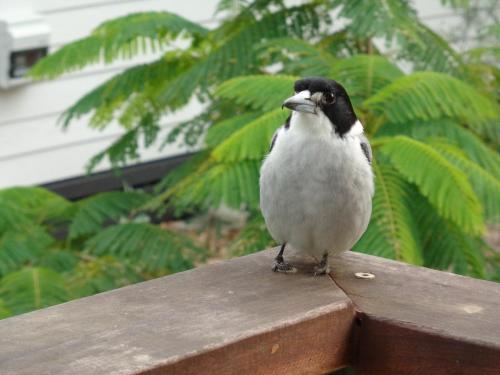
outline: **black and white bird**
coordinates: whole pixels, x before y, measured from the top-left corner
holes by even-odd
[[[363,134],[363,126],[356,116],[346,90],[337,82],[329,79],[313,77],[297,80],[294,86],[295,95],[285,100],[282,106],[293,110],[283,127],[277,130],[271,142],[270,150],[261,167],[260,186],[260,205],[269,232],[281,246],[272,268],[279,272],[295,272],[296,268],[284,261],[283,255],[286,245],[290,245],[298,252],[311,255],[321,261],[315,270],[315,275],[329,273],[328,256],[351,249],[367,228],[371,215],[374,186],[371,165],[371,149],[368,141]]]

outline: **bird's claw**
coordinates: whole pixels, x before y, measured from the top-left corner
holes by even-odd
[[[323,265],[322,263],[314,268],[314,276],[319,276],[327,274],[330,272],[330,269],[328,264]]]
[[[277,261],[275,260],[272,267],[272,271],[276,272],[289,273],[295,273],[297,272],[297,268],[283,261]]]

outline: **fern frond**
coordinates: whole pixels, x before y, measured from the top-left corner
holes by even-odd
[[[245,226],[238,235],[232,242],[229,249],[230,254],[234,256],[240,256],[250,254],[276,245],[275,241],[273,240],[268,231],[264,220],[260,212],[256,212],[248,221]]]
[[[144,280],[144,278],[136,271],[132,265],[127,262],[119,260],[111,256],[102,256],[91,260],[81,261],[67,277],[67,282],[68,288],[73,298],[80,298],[102,292],[121,287]]]
[[[357,0],[335,0],[333,4],[343,6],[338,16],[347,18],[352,21],[346,26],[346,31],[361,40],[377,37],[383,38],[390,43],[395,42],[398,46],[402,57],[411,61],[419,69],[431,69],[455,74],[459,74],[462,63],[460,56],[451,49],[445,40],[441,38],[418,20],[416,11],[411,5],[409,1],[403,0],[388,0],[381,2]]]
[[[103,192],[82,200],[77,203],[77,209],[69,229],[69,238],[72,239],[92,234],[98,232],[106,221],[116,221],[123,216],[128,214],[134,209],[139,207],[147,201],[148,197],[146,194],[138,192]]]
[[[18,213],[27,217],[33,222],[40,224],[45,221],[56,220],[67,220],[71,217],[72,204],[61,196],[50,191],[39,187],[14,187],[0,190],[0,205],[3,204],[14,206]]]
[[[448,118],[467,123],[471,127],[478,133],[498,140],[499,131],[497,126],[491,126],[489,121],[497,119],[499,115],[498,106],[488,98],[477,92],[474,88],[455,78],[444,74],[432,72],[418,72],[399,78],[389,85],[383,88],[364,103],[365,107],[385,116],[393,123],[403,123],[415,121],[424,121]]]
[[[353,35],[361,39],[374,36],[391,38],[396,31],[405,30],[410,33],[414,33],[416,21],[416,12],[406,0],[389,0],[382,2],[368,2],[360,0],[336,0],[332,3],[342,6],[339,17],[344,17],[352,21],[347,28]]]
[[[261,112],[265,112],[279,108],[284,100],[293,94],[293,86],[298,77],[278,75],[271,76],[265,75],[252,75],[235,78],[226,81],[220,85],[215,94],[225,99],[231,100],[240,105],[245,105],[249,106],[253,109]]]
[[[329,76],[342,84],[346,89],[350,97],[355,104],[377,92],[382,88],[404,75],[399,68],[384,57],[379,55],[365,55],[361,54],[351,57],[337,60],[330,69]]]
[[[468,177],[472,187],[481,201],[486,213],[486,217],[494,221],[500,221],[500,180],[489,173],[476,163],[472,162],[460,148],[442,139],[434,139],[427,143],[457,167],[461,169]]]
[[[61,120],[63,127],[67,127],[71,121],[89,113],[93,113],[89,121],[89,125],[96,128],[102,128],[110,122],[116,114],[116,112],[129,102],[131,98],[137,95],[146,101],[149,100],[149,92],[160,82],[164,82],[172,79],[186,68],[191,62],[192,56],[185,53],[180,53],[176,51],[168,52],[160,59],[151,63],[138,65],[128,69],[121,73],[114,76],[89,92],[81,98],[63,113]]]
[[[146,205],[147,209],[156,209],[164,200],[169,200],[178,215],[197,208],[210,206],[217,207],[223,202],[234,208],[240,208],[248,203],[252,207],[258,207],[258,172],[260,161],[269,148],[269,143],[274,131],[284,120],[285,112],[278,110],[257,118],[255,114],[249,114],[241,115],[214,125],[208,132],[207,141],[210,145],[217,146],[212,150],[208,149],[183,165],[179,171],[168,174],[157,188],[164,191]],[[242,155],[236,153],[231,144],[236,143],[243,148]],[[224,147],[232,150],[229,155],[225,155]],[[241,156],[243,163],[234,163],[234,159],[239,161]],[[254,146],[258,148],[252,150]]]
[[[417,240],[413,215],[408,204],[409,185],[394,168],[387,164],[380,163],[374,160],[372,166],[374,173],[376,186],[373,204],[371,221],[367,230],[355,246],[354,250],[407,262],[418,265],[423,264],[422,250]]]
[[[235,132],[212,151],[212,156],[216,161],[233,162],[247,160],[262,160],[268,151],[271,138],[278,127],[284,124],[285,120],[289,115],[288,111],[283,111],[280,107],[259,117],[246,125],[239,130]]]
[[[486,276],[486,269],[485,260],[482,254],[482,246],[479,239],[468,235],[456,225],[437,214],[427,199],[415,191],[411,198],[413,215],[417,223],[418,232],[422,242],[422,248],[424,251],[424,266],[453,272],[465,275],[467,274],[483,278]]]
[[[266,59],[272,62],[280,62],[284,64],[284,70],[289,73],[300,76],[328,76],[332,66],[338,61],[334,56],[317,45],[314,45],[304,40],[293,38],[276,38],[262,43],[257,47],[262,59]]]
[[[205,139],[205,143],[208,148],[214,148],[228,138],[235,132],[239,130],[257,118],[258,114],[250,112],[248,113],[244,113],[214,124],[208,130]]]
[[[498,179],[500,178],[500,156],[476,135],[452,120],[446,119],[440,119],[429,121],[415,121],[406,123],[394,124],[387,123],[381,126],[376,134],[377,137],[382,136],[406,135],[421,141],[425,142],[430,138],[434,138],[439,137],[447,139],[461,148],[468,158],[478,164],[488,172]]]
[[[102,60],[108,64],[118,58],[130,58],[140,53],[144,53],[150,50],[162,50],[178,37],[193,36],[202,36],[207,33],[207,29],[180,16],[166,12],[145,12],[132,14],[105,22],[96,28],[90,36],[81,39],[63,47],[49,56],[43,59],[33,67],[30,74],[37,78],[54,78],[64,73],[81,69],[90,64],[95,64]]]
[[[80,259],[74,251],[68,249],[53,247],[44,250],[42,254],[34,262],[33,260],[33,265],[54,270],[55,271],[61,273],[65,273],[74,270]]]
[[[192,268],[195,260],[203,251],[198,247],[188,238],[148,223],[128,223],[111,226],[105,229],[94,236],[86,243],[86,247],[89,252],[98,256],[111,255],[119,258],[125,258],[133,262],[138,262],[143,266],[145,270],[151,271],[164,270],[171,272],[177,272]]]
[[[187,160],[164,176],[160,182],[155,186],[155,192],[159,194],[166,191],[182,181],[184,179],[191,175],[195,174],[196,172],[209,156],[209,152],[207,149],[193,155]],[[151,201],[147,202],[146,207],[152,207],[151,205],[152,201],[157,201],[158,197],[154,197]]]
[[[385,140],[380,150],[390,158],[392,164],[406,179],[417,185],[422,194],[427,197],[443,217],[452,221],[468,234],[482,234],[484,230],[484,224],[481,209],[481,205],[468,180],[466,175],[447,160],[431,147],[423,143],[404,136],[396,136]]]
[[[176,186],[173,187],[172,191],[168,191],[172,205],[175,207],[177,214],[185,212],[194,207],[199,207],[206,209],[209,207],[218,207],[223,203],[230,207],[237,209],[242,209],[257,210],[259,206],[259,186],[258,182],[259,176],[260,161],[252,161],[247,161],[216,163],[212,164],[208,167],[187,177]]]
[[[48,269],[36,267],[27,267],[18,271],[10,273],[0,280],[0,297],[5,302],[5,306],[14,314],[18,314],[49,306],[67,301],[69,297],[63,277],[55,271]]]
[[[28,263],[34,263],[43,255],[44,251],[54,243],[55,239],[40,226],[33,225],[30,227],[23,228],[21,232],[9,231],[0,236],[0,276],[19,269],[22,266]]]
[[[318,4],[306,4],[298,7],[282,8],[275,12],[268,13],[263,17],[247,21],[246,27],[236,28],[222,41],[211,41],[213,50],[206,56],[204,50],[195,48],[184,54],[176,50],[170,54],[180,56],[177,65],[174,57],[171,70],[160,76],[152,68],[149,76],[143,76],[148,69],[134,68],[91,92],[64,115],[63,122],[67,125],[72,119],[95,110],[90,122],[97,127],[103,127],[115,116],[118,109],[122,110],[119,120],[121,124],[129,129],[133,128],[146,114],[157,116],[164,111],[173,111],[185,105],[197,93],[201,101],[205,100],[208,92],[219,80],[245,74],[259,72],[256,55],[252,47],[266,39],[289,36],[304,36],[319,27],[317,11]],[[88,166],[89,171],[107,156],[114,166],[138,158],[137,145],[138,129],[132,129],[115,145],[95,156]],[[125,87],[132,90],[134,95],[128,96],[118,90]],[[55,64],[56,54],[47,59]],[[171,65],[168,61],[163,64],[167,70]],[[123,22],[118,19],[113,29]],[[164,69],[159,62],[158,71]],[[75,48],[80,49],[78,41]],[[136,81],[145,82],[144,86]],[[130,84],[132,79],[137,84]],[[139,81],[142,76],[145,81]],[[155,12],[151,17],[155,18]]]
[[[106,158],[108,159],[113,168],[124,166],[130,161],[139,159],[139,143],[143,138],[144,144],[149,146],[156,137],[160,129],[157,119],[150,113],[146,112],[135,127],[128,131],[106,148],[97,154],[93,156],[86,166],[87,173],[89,173],[100,163]]]
[[[316,11],[318,5],[313,3],[289,8],[285,8],[267,14],[261,18],[253,21],[243,28],[237,28],[235,32],[227,37],[223,44],[211,51],[209,55],[195,64],[168,84],[158,95],[157,105],[162,108],[175,109],[185,104],[192,96],[196,88],[200,87],[202,91],[217,83],[234,77],[251,74],[260,73],[259,66],[254,48],[258,44],[265,40],[290,36],[300,38],[304,37],[309,33],[314,33],[319,27],[318,15]]]
[[[19,211],[17,206],[15,202],[7,201],[0,199],[0,234],[9,230],[20,231],[31,226],[33,224],[33,220],[25,214]]]
[[[5,305],[4,301],[0,299],[0,319],[3,319],[8,317],[12,315],[12,313]]]
[[[216,9],[214,14],[218,14],[224,12],[228,12],[233,14],[237,14],[241,12],[244,6],[245,4],[246,6],[246,1],[242,0],[220,0],[217,4]]]
[[[430,28],[418,21],[414,34],[399,33],[398,38],[401,49],[398,57],[412,62],[414,71],[425,71],[430,70],[449,74],[462,79],[470,78],[466,73],[464,63],[461,55],[451,48],[448,42]]]

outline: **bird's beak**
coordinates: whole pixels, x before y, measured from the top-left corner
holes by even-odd
[[[316,109],[316,103],[310,99],[311,96],[309,90],[304,90],[289,98],[284,101],[281,108],[285,107],[294,111],[308,113],[317,114]]]

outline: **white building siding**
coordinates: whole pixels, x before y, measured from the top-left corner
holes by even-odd
[[[131,61],[122,61],[109,65],[97,65],[76,73],[63,76],[56,80],[31,83],[0,92],[0,188],[16,185],[40,184],[82,175],[86,164],[92,156],[118,138],[122,131],[116,124],[103,131],[89,129],[84,118],[73,122],[68,130],[63,132],[57,121],[61,113],[84,94],[115,74],[136,63],[154,59],[154,55],[145,55]],[[216,23],[213,17],[215,6],[218,0],[77,0],[0,0],[0,18],[7,12],[29,9],[42,15],[51,28],[50,50],[54,50],[74,40],[88,35],[91,30],[105,20],[139,11],[164,10],[176,13],[194,21],[202,21],[207,27]],[[458,23],[458,18],[450,15],[451,11],[441,6],[439,0],[419,0],[416,5],[431,27],[440,32]],[[173,124],[190,117],[201,109],[198,103],[193,103],[186,108],[167,117],[164,122],[166,129]],[[170,146],[161,152],[152,148],[142,153],[142,161],[154,160],[183,152],[176,146]],[[104,163],[99,166],[99,170],[109,169],[109,165]]]
[[[122,70],[138,63],[152,60],[156,57],[152,53],[129,61],[120,61],[110,65],[99,65],[90,67],[81,72],[66,75],[54,81],[35,82],[5,90],[0,90],[0,188],[9,186],[39,184],[69,178],[83,174],[85,165],[92,156],[118,138],[123,131],[115,124],[102,131],[87,128],[85,119],[74,121],[69,128],[63,132],[57,121],[62,112],[84,94]],[[194,21],[202,21],[209,25],[214,12],[216,0],[206,0],[198,2],[171,0],[99,0],[90,1],[80,0],[48,0],[18,1],[0,0],[0,15],[10,12],[34,11],[42,15],[51,28],[50,50],[53,51],[74,40],[88,35],[91,30],[104,21],[134,12],[157,10],[165,10],[176,13]],[[165,131],[173,124],[186,119],[201,109],[197,103],[192,103],[188,107],[164,119]],[[161,151],[150,149],[141,153],[141,162],[162,158],[182,152],[177,146],[170,146]],[[109,169],[109,165],[103,162],[97,170]]]

